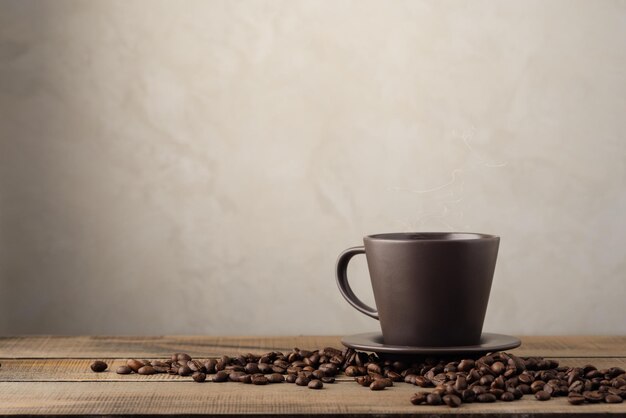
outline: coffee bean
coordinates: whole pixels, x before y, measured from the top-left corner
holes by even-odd
[[[132,373],[132,369],[129,367],[125,365],[121,365],[116,369],[116,373],[124,375]]]
[[[535,380],[530,386],[532,392],[535,393],[542,390],[546,383],[540,380]]]
[[[283,375],[278,373],[274,373],[267,376],[266,377],[269,383],[281,383],[285,381],[285,379]]]
[[[200,361],[196,360],[189,360],[186,365],[193,371],[191,372],[203,372],[203,374],[206,370],[206,368]]]
[[[130,369],[136,373],[137,373],[140,368],[145,366],[144,365],[143,362],[140,361],[135,359],[131,359],[127,360],[127,365]]]
[[[587,402],[594,403],[601,402],[604,398],[605,397],[601,392],[597,391],[586,391],[582,394]]]
[[[508,402],[515,400],[516,398],[514,394],[510,392],[504,392],[500,397],[499,399],[503,401]]]
[[[473,390],[469,389],[467,389],[463,391],[462,390],[461,397],[464,403],[470,403],[474,402],[476,398],[476,394]]]
[[[491,366],[491,371],[497,375],[500,375],[504,373],[505,369],[505,365],[501,362],[499,361],[495,361]]]
[[[606,403],[622,403],[623,401],[622,397],[614,394],[608,394],[604,399]]]
[[[359,385],[364,386],[369,386],[373,381],[372,377],[368,375],[364,376],[359,376],[355,378],[355,380]]]
[[[177,353],[177,355],[176,360],[180,362],[182,363],[180,364],[185,364],[193,358],[189,355],[185,353]]]
[[[229,373],[225,371],[221,370],[223,371],[219,371],[213,376],[212,381],[215,382],[220,383],[228,381],[229,375]]]
[[[246,374],[245,372],[239,371],[230,371],[228,377],[229,380],[233,382],[239,382],[241,377],[245,376]]]
[[[316,380],[311,380],[308,384],[308,388],[311,389],[321,389],[323,388],[323,384],[320,380],[314,379]]]
[[[461,391],[465,390],[468,386],[466,377],[462,375],[459,375],[456,379],[454,386],[456,390]]]
[[[462,372],[468,372],[473,369],[475,365],[475,361],[471,359],[464,359],[463,361],[462,359],[457,368],[457,369]]]
[[[540,390],[535,393],[535,398],[540,401],[546,401],[550,399],[551,397],[550,393],[547,393],[549,392],[542,390]]]
[[[495,402],[496,400],[496,396],[491,393],[482,393],[476,397],[476,400],[481,403],[488,403]]]
[[[300,376],[295,380],[295,384],[299,386],[306,386],[309,384],[310,380],[310,379],[304,376]]]
[[[432,392],[427,395],[426,400],[427,404],[430,405],[441,405],[443,401],[441,397],[438,393],[434,393]]]
[[[247,384],[251,384],[252,382],[252,375],[248,374],[246,374],[241,376],[240,375],[239,382],[242,383]]]
[[[196,372],[192,374],[192,377],[195,382],[200,383],[204,382],[206,379],[206,374],[201,372]]]
[[[335,383],[335,377],[331,376],[325,376],[320,379],[323,383],[327,384],[326,383],[330,384]]]
[[[447,394],[449,395],[444,395],[442,399],[444,403],[450,407],[454,408],[459,407],[462,403],[462,402],[461,398],[453,394]]]
[[[415,393],[410,399],[410,402],[414,405],[420,405],[426,403],[427,393],[425,392],[417,392],[419,393]]]
[[[145,375],[151,375],[156,374],[156,372],[152,366],[143,366],[138,370],[138,374]]]
[[[188,376],[192,374],[192,370],[187,366],[183,366],[178,369],[178,374],[181,376]]]
[[[479,381],[479,384],[483,386],[489,386],[495,379],[496,378],[492,375],[485,375],[481,377]]]
[[[287,383],[295,383],[297,379],[297,375],[293,374],[288,374],[285,379]]]
[[[106,363],[102,361],[94,361],[90,366],[90,367],[93,372],[101,373],[99,372],[104,372],[108,367],[107,363]]]
[[[216,368],[217,360],[215,359],[209,359],[204,362],[204,366],[206,370],[206,373],[212,374],[216,372],[215,366]]]
[[[263,375],[254,375],[251,380],[252,384],[257,385],[265,385],[269,383],[268,379]]]
[[[384,380],[388,380],[386,379],[375,379],[369,386],[370,389],[374,391],[383,390],[388,386],[387,382]]]
[[[414,384],[421,387],[427,387],[432,386],[431,382],[426,378],[423,376],[418,376],[420,375],[416,376],[415,375]]]
[[[573,405],[580,405],[584,403],[585,402],[585,398],[581,394],[573,393],[569,395],[568,396],[568,402]]]
[[[370,372],[381,375],[383,372],[382,368],[377,364],[375,363],[369,363],[366,368],[368,372]]]

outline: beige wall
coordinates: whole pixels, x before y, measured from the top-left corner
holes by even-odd
[[[351,309],[337,294],[333,271],[336,255],[368,233],[410,230],[464,230],[501,234],[501,250],[485,330],[520,334],[577,333],[625,333],[626,264],[624,238],[626,231],[626,3],[622,1],[112,1],[2,1],[0,8],[0,333],[76,333],[343,334],[376,329],[378,324]],[[363,259],[351,271],[358,292],[370,299]]]

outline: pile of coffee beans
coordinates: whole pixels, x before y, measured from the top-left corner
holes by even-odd
[[[581,367],[560,366],[558,362],[537,357],[522,358],[503,352],[498,352],[475,359],[464,359],[457,361],[445,361],[429,359],[401,371],[405,381],[421,387],[434,389],[428,392],[418,392],[410,400],[415,405],[436,405],[445,404],[451,407],[459,407],[462,403],[503,401],[510,402],[530,394],[540,401],[545,401],[555,397],[566,396],[569,402],[574,405],[602,402],[611,403],[621,403],[626,397],[626,372],[621,368],[615,367],[599,370],[591,364]]]
[[[536,357],[523,358],[504,352],[491,353],[477,358],[422,358],[408,362],[397,360],[381,359],[377,355],[348,349],[327,348],[312,351],[295,348],[290,353],[270,352],[260,355],[250,354],[198,360],[185,353],[176,353],[166,360],[144,360],[130,359],[115,371],[119,374],[137,373],[143,375],[162,373],[181,376],[191,376],[195,382],[238,382],[246,384],[263,385],[286,382],[313,389],[322,389],[325,383],[334,383],[339,372],[354,379],[359,385],[378,391],[391,387],[398,381],[426,389],[412,395],[410,402],[416,405],[446,405],[454,408],[466,403],[511,402],[529,395],[542,402],[555,397],[565,396],[572,405],[603,402],[608,403],[621,403],[626,397],[626,373],[622,368],[614,367],[600,370],[593,366],[575,367],[560,366],[557,361]],[[101,361],[95,361],[90,368],[95,372],[105,371],[109,365]]]

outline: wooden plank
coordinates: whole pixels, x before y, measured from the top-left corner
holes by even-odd
[[[193,356],[202,357],[210,357],[225,354],[231,355],[249,352],[260,353],[274,350],[287,351],[295,347],[306,349],[315,349],[327,346],[341,347],[339,336],[307,336],[265,337],[251,336],[235,337],[190,336],[135,337],[131,336],[104,337],[100,336],[79,336],[73,337],[51,336],[19,336],[17,337],[0,337],[0,358],[126,358],[130,357],[145,358],[160,358],[168,356],[173,352],[186,352]],[[626,336],[595,336],[591,337],[575,336],[541,337],[537,336],[522,337],[522,346],[510,351],[521,356],[568,357],[626,357]]]
[[[92,361],[85,359],[13,359],[3,360],[0,370],[0,382],[49,381],[88,381],[93,382],[104,381],[111,382],[115,381],[124,382],[138,381],[143,382],[153,382],[158,381],[165,382],[190,381],[191,377],[182,377],[163,374],[144,376],[135,374],[127,375],[119,375],[114,372],[118,366],[125,364],[125,360],[104,358],[109,367],[104,373],[93,373],[89,367]],[[601,369],[616,366],[626,369],[626,358],[556,358],[563,366],[583,366],[591,363]],[[338,381],[352,382],[354,379],[341,374],[336,377]]]
[[[567,415],[578,413],[596,414],[603,413],[626,414],[626,404],[609,405],[603,404],[572,406],[562,397],[546,402],[540,402],[531,397],[511,403],[498,402],[491,404],[465,404],[456,410],[443,406],[412,406],[408,400],[416,388],[409,385],[399,385],[376,393],[354,384],[342,383],[328,386],[318,391],[287,384],[260,386],[233,384],[174,382],[159,386],[167,389],[155,391],[156,386],[138,382],[75,382],[35,382],[11,383],[1,382],[0,387],[0,415],[24,414],[29,415],[72,415],[199,414],[283,414],[287,415],[344,414],[374,414],[381,416],[400,414],[493,414],[504,413],[520,416],[549,413]]]
[[[319,336],[267,337],[250,337],[178,336],[156,336],[144,337],[122,336],[19,336],[15,337],[0,337],[0,358],[126,358],[130,357],[141,358],[160,358],[167,357],[175,352],[184,352],[196,357],[214,357],[224,354],[231,355],[250,352],[257,353],[272,351],[288,351],[296,347],[314,349],[330,346],[341,347],[340,337]]]

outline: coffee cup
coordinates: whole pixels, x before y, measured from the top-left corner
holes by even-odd
[[[366,315],[379,320],[384,344],[388,345],[422,347],[450,347],[478,345],[480,341],[499,247],[499,236],[475,233],[451,233],[425,232],[421,233],[384,233],[364,237],[364,246],[348,248],[339,255],[336,266],[336,278],[340,292],[350,305]],[[369,271],[376,308],[368,306],[355,295],[348,282],[347,267],[351,259],[357,254],[365,254]]]

